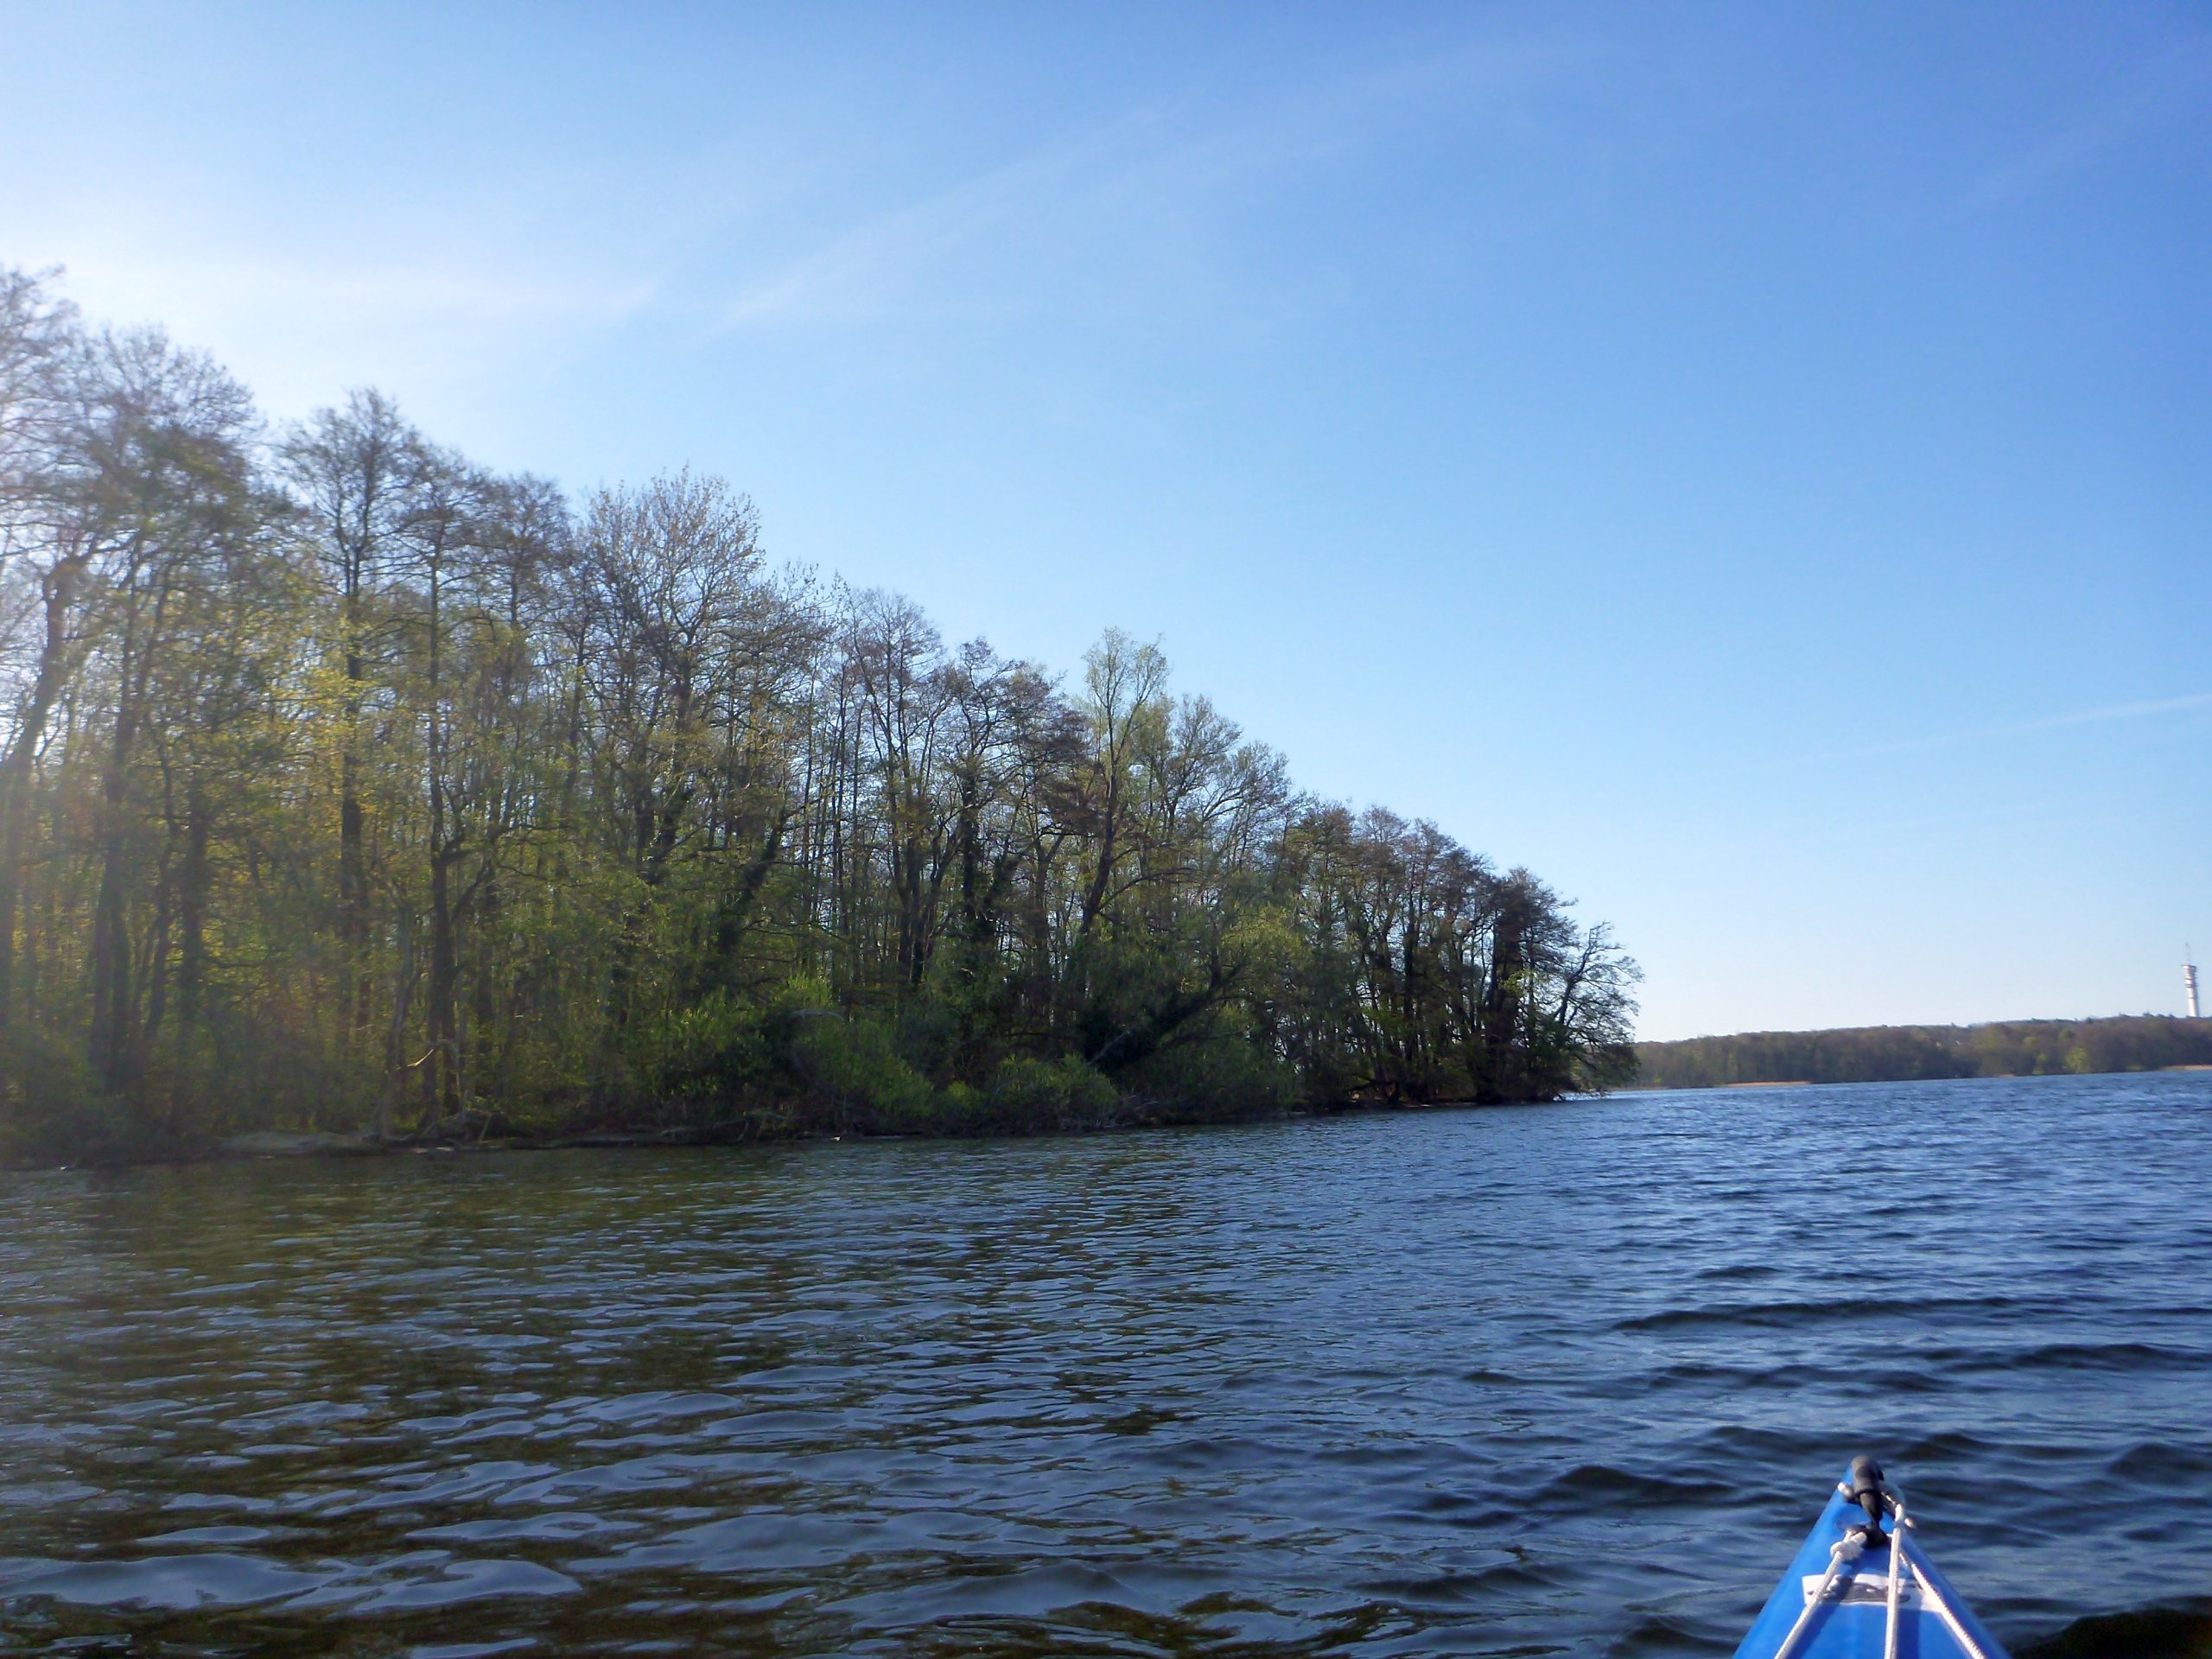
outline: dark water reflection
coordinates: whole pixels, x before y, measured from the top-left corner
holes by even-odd
[[[510,1155],[0,1179],[0,1649],[188,1654],[658,1652],[943,1654],[1727,1654],[1851,1451],[1884,1449],[1925,1517],[1927,1542],[2000,1633],[2025,1647],[2095,1614],[2135,1622],[2076,1630],[2069,1652],[2202,1653],[2212,1609],[2212,1077],[2170,1076],[1773,1091],[1031,1143],[830,1145],[760,1151]]]

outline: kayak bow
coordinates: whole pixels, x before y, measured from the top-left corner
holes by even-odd
[[[1737,1652],[1736,1659],[2006,1659],[2006,1655],[1920,1549],[1902,1498],[1872,1458],[1856,1458]]]

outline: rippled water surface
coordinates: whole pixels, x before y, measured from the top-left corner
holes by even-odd
[[[189,1654],[1728,1654],[1853,1451],[1882,1451],[1923,1518],[1923,1541],[2003,1637],[2055,1654],[2212,1652],[2212,1077],[2204,1074],[1745,1091],[1014,1143],[820,1145],[762,1150],[512,1154],[0,1177],[0,1649]]]

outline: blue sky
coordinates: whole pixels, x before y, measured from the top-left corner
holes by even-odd
[[[441,439],[579,487],[689,463],[751,492],[776,555],[913,594],[944,626],[1066,669],[1108,623],[1149,638],[1318,792],[1428,817],[1502,862],[1527,862],[1618,930],[1646,967],[1645,1033],[2178,1009],[2181,944],[2212,939],[2212,13],[2164,5],[947,7],[117,7],[0,3],[0,261],[68,267],[67,290],[96,316],[159,321],[229,363],[281,418],[375,383]]]

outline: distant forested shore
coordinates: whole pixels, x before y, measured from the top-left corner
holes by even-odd
[[[1546,1099],[1626,1078],[1635,965],[1529,870],[1496,867],[1430,823],[1313,798],[1206,697],[1175,691],[1156,647],[1108,629],[1070,681],[978,641],[951,645],[908,600],[769,563],[752,503],[718,480],[682,471],[573,499],[542,478],[491,471],[424,436],[376,392],[357,392],[298,424],[271,425],[219,366],[155,333],[91,327],[41,276],[0,269],[0,1154],[77,1159],[193,1151],[246,1131],[320,1131],[378,1140],[1005,1132],[1271,1114],[1319,1105]]]
[[[1640,1084],[1658,1089],[1695,1089],[1759,1083],[1855,1083],[1981,1077],[2124,1072],[2212,1064],[2212,1020],[2143,1015],[2071,1020],[2024,1020],[1959,1027],[1885,1027],[1804,1032],[1763,1032],[1636,1045]]]

